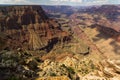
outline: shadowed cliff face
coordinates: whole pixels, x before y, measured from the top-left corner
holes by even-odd
[[[6,7],[0,7],[0,16],[1,14],[0,22],[3,28],[4,27],[8,27],[8,29],[12,29],[21,28],[19,26],[23,25],[27,25],[31,23],[34,24],[37,22],[46,21],[48,18],[45,14],[41,7],[39,6],[10,6]]]
[[[68,34],[62,31],[59,24],[54,20],[48,18],[43,10],[40,6],[8,6],[6,7],[0,7],[0,32],[5,33],[7,37],[7,42],[6,40],[7,45],[10,49],[23,48],[33,50],[45,48],[51,44],[53,40],[54,41],[57,42],[67,36],[68,36]],[[54,45],[53,43],[52,45],[50,46]]]

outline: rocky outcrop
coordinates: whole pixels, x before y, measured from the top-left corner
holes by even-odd
[[[119,66],[120,62],[119,60],[114,60],[116,59],[112,60],[108,59],[109,60],[105,60],[101,62],[101,66],[100,69],[104,68],[103,69],[103,73],[111,77],[117,77],[115,76],[120,77],[119,75],[120,69],[120,64]],[[105,65],[107,66],[102,66]]]
[[[58,76],[56,77],[48,77],[44,78],[46,77],[40,78],[35,79],[37,80],[71,80],[66,76]]]
[[[119,63],[120,65],[120,61],[119,59],[117,60],[104,60],[97,62],[99,63],[94,62],[90,59],[89,58],[85,58],[81,59],[79,54],[75,55],[72,57],[66,57],[63,59],[57,62],[58,61],[53,61],[49,59],[42,61],[38,56],[34,56],[30,53],[27,51],[23,51],[19,49],[15,51],[7,51],[5,50],[0,52],[0,78],[4,80],[5,79],[12,79],[12,78],[20,80],[19,79],[25,80],[24,79],[28,80],[26,79],[42,80],[46,79],[55,80],[75,80],[80,80],[78,79],[84,80],[88,79],[89,80],[94,79],[105,80],[109,79],[114,80],[119,80],[120,76],[119,77],[120,68]]]
[[[69,58],[71,57],[66,57],[58,62],[49,60],[50,59],[45,60],[42,64],[38,65],[38,67],[41,71],[38,72],[39,77],[43,78],[42,77],[46,78],[44,77],[49,76],[51,76],[55,77],[60,76],[66,76],[70,78],[72,80],[76,79],[75,80],[79,79],[78,80],[82,78],[82,76],[84,76],[89,73],[95,70],[95,68],[93,62],[90,60],[86,59],[80,60],[79,58],[75,57],[79,55],[74,55],[76,56]],[[50,77],[47,77],[47,78],[48,79]]]
[[[63,80],[67,80],[72,79],[70,80],[76,79],[74,80],[79,79],[78,74],[79,73],[80,75],[84,75],[90,72],[94,70],[91,66],[94,66],[91,64],[93,64],[92,62],[88,60],[88,62],[85,58],[82,62],[79,58],[76,57],[75,59],[75,56],[71,58],[69,57],[67,57],[62,60],[58,62],[57,61],[53,61],[49,59],[42,61],[39,56],[33,56],[30,52],[26,51],[21,51],[23,50],[19,49],[15,51],[10,51],[4,50],[0,52],[0,78],[2,77],[3,80],[6,79],[12,79],[13,76],[16,79],[23,79],[21,80],[27,79],[25,80],[30,79],[39,80],[48,79],[46,80],[50,79],[53,80],[55,79],[60,80],[58,79]],[[86,65],[85,67],[82,65]],[[86,72],[87,69],[87,73]]]

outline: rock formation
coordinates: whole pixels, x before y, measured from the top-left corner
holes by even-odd
[[[46,48],[50,47],[50,45],[49,44],[54,43],[54,44],[51,45],[52,46],[56,43],[52,42],[54,41],[57,42],[62,40],[65,37],[69,35],[67,34],[64,35],[62,30],[61,30],[60,26],[55,20],[51,19],[48,18],[43,10],[40,6],[8,6],[6,7],[1,7],[0,10],[1,15],[0,20],[0,30],[1,32],[6,34],[8,38],[7,46],[12,49],[21,48],[23,48],[33,50]],[[12,47],[9,47],[10,46]]]

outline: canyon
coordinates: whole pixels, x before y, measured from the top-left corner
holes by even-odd
[[[36,5],[22,5],[14,6],[0,6],[0,79],[3,80],[98,80],[96,79],[103,80],[120,80],[120,60],[119,62],[120,54],[119,56],[120,50],[120,30],[119,26],[120,22],[119,23],[120,17],[120,9],[119,5],[114,5],[116,6],[111,5],[93,6],[84,7],[82,6],[78,7],[64,6],[50,6],[40,5],[42,6]]]

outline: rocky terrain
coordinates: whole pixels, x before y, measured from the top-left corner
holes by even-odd
[[[5,37],[7,41],[6,42],[7,44],[5,48],[15,49],[20,48],[32,50],[43,49],[47,49],[49,51],[48,47],[49,48],[52,48],[55,43],[60,41],[66,37],[69,36],[69,33],[62,31],[60,25],[55,20],[51,19],[48,18],[45,14],[45,13],[40,6],[11,6],[7,7],[1,7],[1,12],[0,10],[1,15],[0,22],[0,29],[1,33],[5,34],[7,36]]]
[[[70,33],[65,31],[61,29],[61,26],[56,20],[48,18],[43,10],[40,6],[1,6],[0,9],[0,68],[1,66],[0,79],[3,80],[5,79],[10,80],[18,79],[20,80],[26,79],[24,80],[29,79],[29,80],[37,76],[36,71],[38,70],[37,65],[38,61],[34,60],[32,59],[35,59],[38,55],[38,59],[40,58],[47,53],[48,53],[53,49],[55,45],[59,45],[60,50],[62,48],[64,43],[68,43],[71,40]],[[34,70],[30,68],[30,70],[26,65],[26,60],[28,61],[27,64],[30,62],[31,63],[27,66],[34,68]],[[26,51],[30,51],[31,52],[26,52]],[[39,62],[43,62],[42,60]],[[24,62],[25,60],[25,64]],[[34,62],[31,62],[32,61]]]
[[[89,54],[90,50],[89,51],[89,46],[82,41],[83,40],[79,41],[75,38],[74,38],[72,34],[73,34],[70,30],[66,30],[60,25],[56,19],[52,19],[48,18],[43,10],[40,6],[1,6],[0,9],[0,16],[1,14],[0,21],[0,79],[3,80],[33,80],[37,78],[45,78],[49,79],[49,76],[56,76],[58,80],[60,75],[61,77],[59,78],[65,77],[65,80],[68,79],[73,79],[75,75],[74,69],[73,69],[69,66],[63,65],[65,64],[59,61],[61,61],[67,57],[67,56],[70,57],[68,61],[69,63],[70,58],[71,58],[78,53],[81,55]],[[51,74],[51,68],[53,72]],[[64,71],[60,70],[63,69]],[[81,48],[80,50],[78,49]]]
[[[88,7],[83,8],[79,10],[79,8],[75,8],[68,6],[54,6],[56,7],[50,6],[29,6],[1,6],[0,9],[0,80],[120,80],[120,62],[119,57],[120,49],[119,51],[120,46],[119,39],[120,41],[119,14],[120,7],[118,6],[109,5]],[[47,16],[44,11],[44,9],[47,13]],[[49,7],[49,11],[48,8]]]
[[[91,56],[89,54],[89,58],[91,57],[95,59],[99,59],[98,56],[99,54],[99,57],[102,57],[102,60],[105,59],[111,59],[115,60],[117,59],[119,60],[120,55],[119,57],[120,50],[119,52],[120,45],[119,40],[120,32],[119,23],[120,25],[119,19],[120,21],[119,15],[120,17],[120,9],[119,5],[104,5],[100,6],[93,6],[88,8],[80,9],[76,12],[71,15],[66,17],[62,17],[63,14],[61,13],[62,14],[58,14],[62,16],[58,18],[58,17],[56,18],[61,25],[62,25],[63,29],[70,30],[73,32],[73,36],[76,37],[80,44],[80,40],[84,41],[89,47],[90,48],[90,52]],[[103,79],[107,80],[104,78],[107,77],[108,77],[108,80],[119,80],[119,74],[117,74],[117,78],[115,74],[114,77],[109,77],[105,75],[103,76],[93,74],[91,74],[96,76],[89,76],[91,75],[85,76],[89,77],[85,80],[93,79],[94,80],[95,78],[98,79],[98,78],[102,80]],[[108,73],[109,71],[109,65],[107,63],[103,65],[107,66],[106,67],[104,72],[104,70],[103,68],[101,73],[101,70],[100,73],[105,74],[103,73],[106,72],[106,68]],[[76,49],[78,50],[82,49],[83,50],[80,46],[80,48],[77,47]],[[112,70],[114,71],[112,72],[116,74],[116,71]],[[92,60],[95,62],[98,60]],[[101,59],[100,58],[100,63],[101,63]],[[68,28],[71,27],[71,29]],[[119,66],[118,64],[117,68]],[[97,56],[95,56],[96,54]],[[84,80],[84,78],[82,79]],[[102,56],[101,55],[102,53]]]

